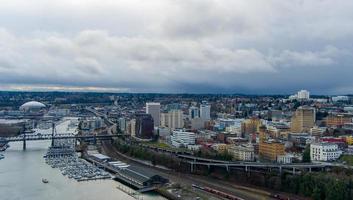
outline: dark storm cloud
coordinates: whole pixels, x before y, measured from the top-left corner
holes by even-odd
[[[352,73],[353,49],[353,2],[348,0],[331,1],[327,0],[300,1],[266,0],[255,1],[225,0],[153,0],[148,2],[139,0],[119,1],[52,1],[36,0],[31,2],[16,0],[2,2],[0,9],[0,77],[1,89],[65,89],[110,90],[115,91],[150,92],[245,93],[290,93],[303,88],[310,90],[315,93],[353,93],[353,80],[349,77]]]

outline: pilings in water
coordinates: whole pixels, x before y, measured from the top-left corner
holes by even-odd
[[[54,140],[55,128],[55,124],[53,121],[52,126],[52,136],[51,145],[53,148],[54,144]]]
[[[26,134],[24,131],[23,138],[23,150],[26,150]]]
[[[23,128],[23,150],[26,150],[26,127],[24,123]]]

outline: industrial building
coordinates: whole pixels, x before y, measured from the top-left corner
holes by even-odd
[[[144,170],[135,166],[127,166],[129,167],[121,168],[122,169],[115,171],[117,172],[115,178],[116,179],[138,189],[142,189],[155,186],[155,185],[159,185],[164,184],[169,182],[169,180],[163,177],[148,170]]]

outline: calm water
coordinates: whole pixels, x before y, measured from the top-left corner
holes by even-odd
[[[10,143],[11,147],[4,152],[1,153],[5,155],[5,159],[0,160],[0,199],[3,200],[98,200],[130,200],[134,199],[117,188],[118,186],[128,188],[113,180],[102,180],[83,182],[79,182],[69,179],[61,174],[60,169],[54,169],[45,163],[43,156],[51,142],[48,141],[38,141],[34,142],[27,142],[27,150],[22,152],[22,143]],[[142,197],[144,200],[159,199],[165,199],[157,195],[149,194]],[[57,131],[68,131],[67,129],[68,121],[67,121],[57,126]],[[49,180],[49,184],[43,184],[41,180],[43,177]]]

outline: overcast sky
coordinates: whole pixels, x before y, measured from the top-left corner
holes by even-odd
[[[289,94],[301,89],[307,89],[316,94],[340,94],[353,93],[353,0],[110,0],[21,0],[2,0],[0,4],[0,90],[77,90],[127,92],[171,92],[206,93]]]

